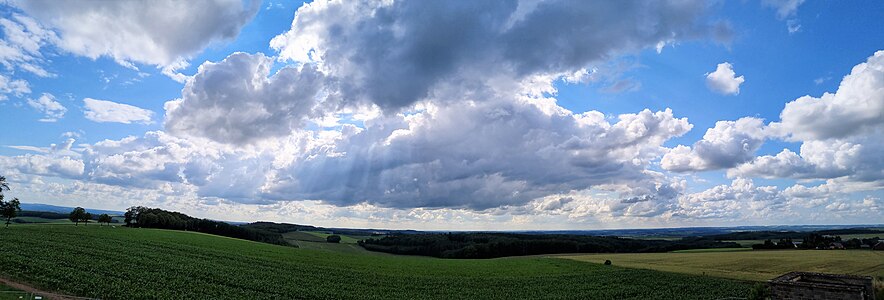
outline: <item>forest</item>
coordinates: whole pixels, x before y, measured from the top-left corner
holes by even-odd
[[[245,227],[235,225],[224,222],[206,219],[194,218],[182,213],[153,208],[138,206],[128,208],[124,215],[126,226],[130,227],[166,229],[192,231],[223,236],[267,243],[281,245],[289,245],[283,238],[280,233]]]
[[[739,244],[732,242],[724,242],[699,238],[688,238],[677,240],[647,240],[579,235],[535,234],[494,233],[432,233],[426,234],[393,235],[376,239],[372,238],[360,241],[359,245],[368,250],[397,254],[431,256],[442,258],[492,258],[510,256],[568,253],[632,253],[655,252],[708,248],[740,248]]]

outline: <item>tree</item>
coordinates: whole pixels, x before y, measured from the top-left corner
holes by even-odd
[[[341,239],[342,238],[338,235],[330,235],[326,237],[328,243],[340,243]]]
[[[6,202],[0,199],[0,214],[2,214],[2,217],[6,219],[6,229],[11,222],[11,220],[17,216],[17,213],[21,211],[19,199],[13,197],[13,200]]]
[[[10,190],[6,179],[5,176],[0,176],[0,196],[2,196],[3,189],[4,190]],[[1,198],[0,200],[2,200]]]
[[[101,225],[101,223],[107,223],[109,226],[109,224],[112,220],[112,218],[107,214],[102,214],[98,217],[98,221]]]
[[[4,199],[3,190],[7,191],[10,190],[9,186],[5,177],[0,175],[0,214],[4,218],[6,218],[6,227],[8,228],[9,224],[11,223],[11,219],[16,217],[18,212],[21,211],[19,199],[15,198],[13,200],[6,202]]]
[[[86,212],[83,218],[84,225],[88,225],[89,220],[93,219],[92,218],[92,214],[87,212]]]
[[[87,213],[84,208],[80,207],[75,207],[69,215],[69,220],[73,222],[75,222],[75,227],[81,221],[85,219]]]

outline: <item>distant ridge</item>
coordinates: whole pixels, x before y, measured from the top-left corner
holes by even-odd
[[[65,213],[69,213],[75,208],[73,207],[59,206],[46,204],[32,203],[21,203],[21,209],[27,211],[39,211],[44,212]],[[85,208],[87,212],[91,213],[94,215],[98,214],[119,215],[123,215],[125,212],[118,211],[95,209]]]

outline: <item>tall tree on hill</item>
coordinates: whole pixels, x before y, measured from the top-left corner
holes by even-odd
[[[9,186],[4,176],[0,176],[0,215],[6,219],[6,229],[9,225],[11,223],[11,219],[16,217],[19,211],[21,211],[19,198],[13,198],[13,200],[6,202],[4,199],[3,191],[7,191],[10,190]]]
[[[98,217],[98,221],[100,224],[105,223],[109,224],[112,220],[112,218],[107,214],[102,214]]]
[[[77,226],[80,221],[84,220],[87,214],[87,213],[84,208],[80,207],[75,207],[69,215],[69,220],[73,222],[75,222],[75,226]]]

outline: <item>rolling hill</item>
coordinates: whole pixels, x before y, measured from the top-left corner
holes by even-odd
[[[745,295],[752,286],[749,282],[603,265],[558,258],[528,257],[479,260],[440,259],[421,257],[364,254],[353,252],[315,250],[273,245],[191,232],[138,228],[56,225],[14,225],[0,234],[0,243],[4,248],[4,255],[0,255],[0,276],[53,292],[106,299],[469,299],[507,299],[520,298],[543,299],[710,299]]]

